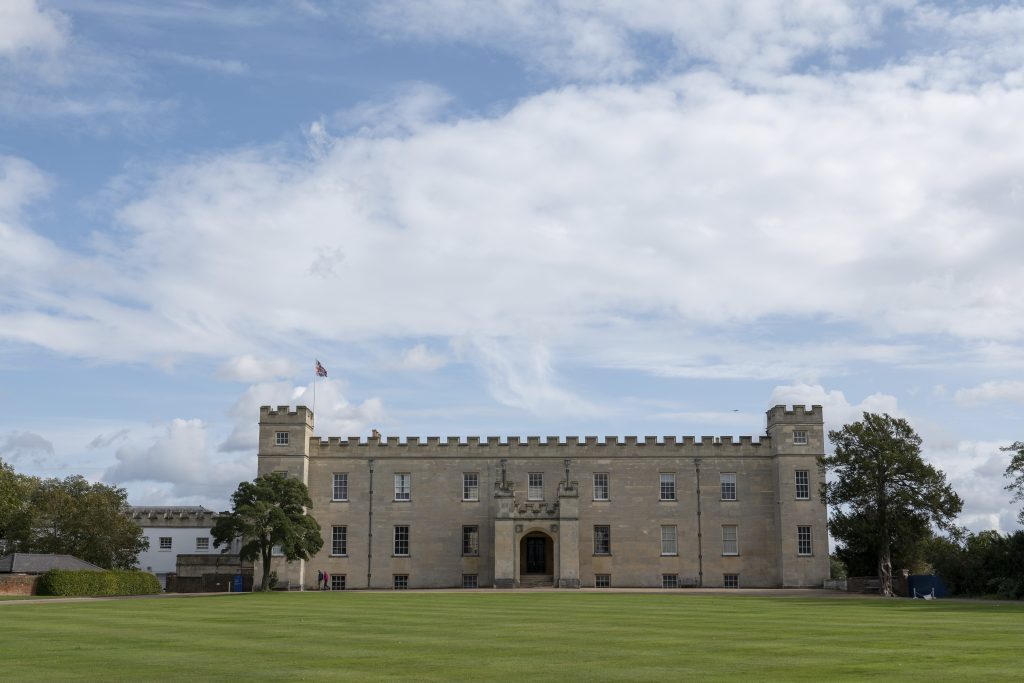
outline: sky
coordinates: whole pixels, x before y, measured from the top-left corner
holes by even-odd
[[[1024,434],[1024,3],[845,0],[419,0],[250,2],[54,0],[4,0],[0,5],[0,458],[27,475],[85,477],[126,488],[132,504],[225,507],[239,481],[255,477],[258,406],[313,404],[314,358],[330,373],[316,384],[316,429],[321,436],[590,435],[761,435],[772,404],[821,404],[830,430],[872,411],[906,418],[922,437],[924,457],[943,471],[966,502],[960,523],[973,530],[1018,528],[1002,473],[1010,458],[999,450]]]

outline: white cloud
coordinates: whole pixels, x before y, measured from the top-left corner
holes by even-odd
[[[256,383],[295,375],[298,371],[296,365],[287,359],[279,358],[258,358],[249,353],[228,359],[218,370],[218,377],[227,380],[246,383]]]
[[[66,44],[68,39],[68,20],[64,15],[57,11],[40,8],[36,0],[5,0],[0,5],[0,56],[14,57],[23,52],[40,52],[50,54],[60,51]]]
[[[974,387],[958,389],[955,394],[955,399],[958,404],[968,406],[992,403],[1019,402],[1024,402],[1024,381],[1001,380],[986,382]]]
[[[312,383],[298,386],[286,381],[256,383],[248,388],[229,411],[233,424],[231,434],[217,447],[220,452],[247,451],[251,457],[256,452],[258,445],[258,423],[259,407],[263,405],[305,405],[314,410],[315,434],[322,436],[344,436],[366,434],[374,427],[379,427],[388,419],[382,400],[373,396],[358,404],[351,404],[342,393],[342,383],[335,379],[323,379],[316,382],[315,401]]]
[[[174,419],[166,427],[166,431],[144,447],[134,443],[122,445],[115,453],[116,463],[104,472],[103,480],[120,486],[129,482],[156,482],[170,485],[173,496],[223,496],[226,491],[232,491],[239,482],[255,476],[255,458],[233,459],[207,451],[207,427],[201,420]]]
[[[47,462],[48,458],[54,455],[54,448],[53,443],[37,433],[26,431],[11,431],[0,445],[0,459],[4,460],[13,465],[27,465],[44,466]]]
[[[436,370],[446,365],[447,359],[444,355],[431,352],[424,344],[418,344],[404,351],[399,366],[404,369],[429,372]]]
[[[774,387],[768,402],[769,406],[780,404],[789,405],[822,405],[826,431],[839,429],[844,425],[861,420],[864,412],[885,413],[895,417],[907,417],[898,406],[898,399],[894,396],[878,393],[867,396],[857,404],[851,403],[845,396],[844,392],[837,390],[826,390],[822,385],[795,384]]]
[[[599,410],[590,402],[561,387],[561,383],[552,366],[549,350],[543,345],[538,343],[526,344],[486,337],[475,336],[459,341],[457,348],[476,364],[484,374],[492,397],[501,404],[538,414],[553,415],[593,415]]]
[[[606,0],[582,3],[571,0],[510,0],[482,3],[465,0],[396,0],[374,3],[369,14],[369,22],[388,35],[427,40],[453,40],[512,53],[536,67],[570,78],[597,79],[627,78],[645,70],[651,58],[642,47],[660,40],[670,46],[675,60],[707,61],[731,72],[777,71],[789,67],[796,59],[820,52],[831,56],[869,43],[889,8],[909,3],[900,2],[857,2],[837,0],[755,3],[734,0],[662,2],[658,0]]]

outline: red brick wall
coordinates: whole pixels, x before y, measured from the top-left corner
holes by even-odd
[[[39,577],[34,575],[12,574],[0,574],[0,594],[5,595],[33,595],[37,594],[37,585]]]

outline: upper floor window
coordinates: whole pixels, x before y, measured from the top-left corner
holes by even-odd
[[[337,501],[348,501],[348,477],[347,473],[333,473],[333,481],[332,500]]]
[[[812,554],[812,545],[811,526],[797,526],[798,555],[808,556]]]
[[[609,500],[609,477],[608,473],[594,473],[593,478],[593,500],[604,501]]]
[[[594,526],[594,555],[610,555],[610,527],[605,525]]]
[[[793,441],[794,445],[805,445],[808,443],[806,430],[794,430],[793,435]]]
[[[475,472],[463,473],[463,484],[462,501],[479,501],[479,474]]]
[[[275,435],[275,445],[280,446],[285,446],[289,444],[289,433],[286,431],[278,431]]]
[[[731,501],[737,499],[736,477],[736,473],[720,473],[720,478],[721,500],[726,500]]]
[[[397,501],[406,501],[411,500],[411,474],[407,473],[396,473],[394,476],[394,499]]]
[[[738,555],[738,528],[734,525],[725,525],[722,527],[723,533],[723,555]]]
[[[172,550],[172,537],[159,537],[159,550]]]
[[[676,475],[673,473],[660,473],[660,500],[665,501],[672,501],[676,500]]]
[[[796,470],[795,475],[795,498],[801,500],[806,500],[810,498],[809,491],[810,491],[809,482],[809,470]]]
[[[544,498],[543,473],[529,473],[528,478],[528,500],[543,500]]]
[[[209,551],[210,545],[210,537],[196,537],[196,552],[205,552]]]

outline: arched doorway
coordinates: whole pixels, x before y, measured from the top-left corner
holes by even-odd
[[[524,535],[520,542],[520,577],[532,576],[537,577],[546,576],[551,577],[554,572],[554,546],[553,539],[545,533],[540,531],[533,531]]]

